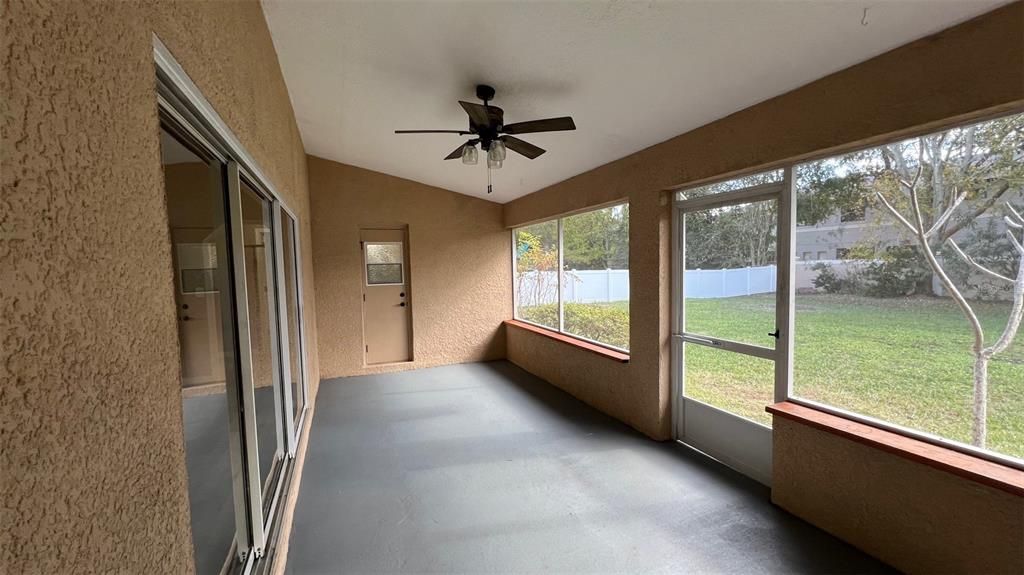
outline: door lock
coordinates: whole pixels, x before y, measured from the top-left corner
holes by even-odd
[[[406,305],[406,303],[405,302],[402,302],[399,304],[401,307],[405,307]]]
[[[770,336],[771,336],[778,340],[780,336],[780,331],[778,328],[773,332],[766,334]]]

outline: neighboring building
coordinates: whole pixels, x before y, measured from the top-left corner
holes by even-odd
[[[873,246],[877,249],[883,249],[891,246],[916,244],[916,239],[910,237],[909,232],[900,228],[889,213],[868,208],[858,213],[837,212],[815,225],[796,225],[795,258],[800,261],[813,261],[855,259],[856,248]],[[984,222],[995,216],[1001,234],[1005,228],[1002,215],[996,207],[978,218],[977,222]],[[956,233],[955,238],[962,241],[970,237],[971,233],[968,228]]]

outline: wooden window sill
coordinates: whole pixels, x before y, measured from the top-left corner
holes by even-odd
[[[1005,491],[1018,496],[1024,496],[1024,471],[979,458],[974,456],[844,418],[791,402],[781,402],[767,407],[766,411],[776,416],[791,420],[883,451]]]
[[[521,321],[517,320],[504,320],[506,325],[518,328],[545,336],[549,338],[593,353],[613,360],[622,363],[628,363],[630,358],[629,354],[608,348],[595,344],[564,334]]]

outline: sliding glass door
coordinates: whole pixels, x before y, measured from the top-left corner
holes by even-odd
[[[174,289],[181,356],[181,393],[194,553],[198,575],[249,572],[271,541],[280,501],[297,443],[298,429],[307,402],[299,272],[297,220],[264,183],[236,161],[229,146],[216,139],[172,103],[161,97],[161,147],[174,269]]]
[[[285,385],[290,388],[291,405],[286,408],[292,413],[293,426],[286,431],[289,447],[294,450],[306,402],[305,374],[306,370],[300,328],[302,320],[301,309],[301,281],[299,274],[298,226],[294,217],[283,208],[279,213],[281,236],[281,247],[278,251],[283,282],[280,315],[287,328],[284,344],[286,360],[282,371],[285,375]]]
[[[173,262],[175,304],[179,338],[182,381],[181,396],[194,554],[197,573],[219,573],[225,565],[231,570],[242,567],[254,542],[246,518],[248,501],[244,475],[245,468],[243,439],[238,432],[243,424],[240,402],[243,395],[237,352],[237,332],[233,311],[233,297],[227,216],[226,164],[185,131],[162,129],[161,146]]]

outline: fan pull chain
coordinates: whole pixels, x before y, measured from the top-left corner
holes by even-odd
[[[487,193],[490,194],[492,193],[491,174],[491,169],[488,165],[487,172],[488,183],[487,188]]]

